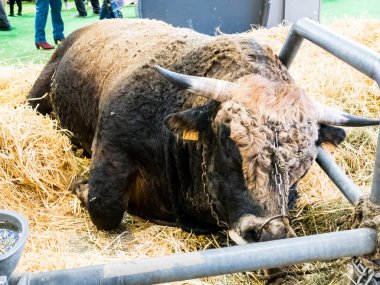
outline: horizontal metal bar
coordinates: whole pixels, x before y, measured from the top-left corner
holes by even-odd
[[[289,67],[299,48],[302,42],[302,37],[314,43],[335,56],[376,81],[380,87],[380,55],[367,47],[354,41],[344,37],[332,31],[325,28],[312,20],[306,18],[302,18],[293,25],[290,31],[283,47],[279,55],[282,62],[288,67]]]
[[[146,284],[170,282],[240,272],[279,267],[307,262],[332,260],[344,257],[365,255],[371,253],[375,250],[377,233],[374,229],[362,228],[352,230],[279,240],[195,252],[116,263],[41,273],[28,273],[16,276],[9,280],[9,285],[15,285],[21,280],[21,284],[38,285],[58,285],[69,284],[73,285],[108,284]]]
[[[356,205],[363,193],[357,186],[342,170],[335,162],[333,158],[324,150],[320,147],[318,147],[318,155],[316,160],[319,165],[330,178],[338,188],[349,201],[351,204]]]

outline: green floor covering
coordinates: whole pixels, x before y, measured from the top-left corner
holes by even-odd
[[[33,63],[46,63],[54,50],[37,50],[34,44],[34,29],[35,7],[35,3],[29,2],[23,2],[23,16],[8,17],[13,28],[11,31],[0,31],[0,66],[15,65],[23,65]],[[88,16],[84,18],[82,17],[74,17],[78,14],[75,8],[68,10],[62,10],[62,16],[64,23],[64,33],[66,36],[78,28],[91,24],[99,20],[99,16],[92,13],[92,7],[89,5],[87,9]],[[47,41],[51,44],[54,44],[53,38],[51,21],[49,12],[48,22],[45,29]],[[128,6],[121,9],[124,17],[127,18],[134,17],[135,13],[134,6]],[[17,7],[15,4],[15,8],[17,11]],[[9,11],[7,6],[7,8],[7,14]],[[73,2],[70,3],[74,6]]]
[[[380,19],[380,0],[323,0],[321,13],[322,23],[327,23],[333,21],[337,19],[346,17],[355,18],[367,18]]]
[[[8,17],[14,29],[10,31],[0,31],[0,66],[13,65],[23,65],[33,63],[46,63],[53,51],[37,50],[34,45],[34,26],[35,4],[32,2],[23,2],[23,16]],[[321,23],[327,23],[346,16],[353,17],[380,18],[380,0],[322,0],[321,19]],[[76,8],[67,11],[63,9],[62,14],[65,26],[65,34],[66,36],[74,30],[92,23],[98,21],[98,16],[92,14],[92,8],[88,4],[87,9],[89,17],[83,18],[77,18],[73,16],[77,14]],[[135,17],[135,7],[132,5],[121,9],[124,17],[129,18]],[[53,43],[50,15],[46,28],[46,33],[48,42]],[[9,13],[9,7],[7,7],[7,13]],[[176,2],[181,0],[172,0]]]

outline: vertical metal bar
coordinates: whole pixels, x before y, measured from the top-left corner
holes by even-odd
[[[378,135],[376,154],[376,157],[374,169],[372,184],[371,190],[370,199],[374,204],[380,205],[380,131]]]
[[[351,204],[356,205],[360,198],[363,194],[362,192],[350,179],[341,169],[335,162],[331,156],[325,151],[320,147],[318,147],[318,153],[317,162],[324,171],[349,201]]]
[[[28,285],[60,285],[69,284],[73,285],[108,284],[140,284],[152,284],[176,281],[239,272],[278,267],[295,264],[314,261],[325,261],[344,257],[368,254],[373,252],[376,247],[377,230],[366,228],[330,233],[243,245],[226,248],[216,249],[145,259],[74,269],[37,273],[32,273],[16,276],[9,280],[9,285],[15,285],[21,279]]]
[[[279,57],[286,66],[289,67],[300,46],[301,42],[300,38],[304,38],[312,42],[330,53],[376,81],[380,87],[380,55],[366,47],[352,40],[346,38],[338,34],[323,27],[317,23],[306,18],[302,18],[293,25],[290,31],[283,47],[280,52]]]
[[[364,46],[324,28],[318,24],[308,19],[304,18],[299,20],[292,26],[284,45],[280,52],[279,57],[284,64],[289,67],[297,52],[300,47],[303,38],[307,39],[327,51],[377,82],[380,88],[380,55]],[[376,158],[370,198],[373,203],[380,204],[380,134],[379,132],[376,153]],[[325,167],[329,164],[330,173],[329,177],[334,181],[341,181],[343,176],[339,174],[338,166],[330,164],[332,161],[320,151],[317,161]],[[351,203],[355,203],[357,197],[357,193],[349,199]],[[354,193],[357,192],[352,186],[350,192]],[[353,184],[347,182],[348,178],[344,178],[345,184]],[[344,193],[345,196],[350,195],[348,192]],[[343,188],[337,185],[340,190]]]
[[[260,21],[260,25],[263,27],[267,27],[269,16],[272,2],[271,4],[271,1],[273,0],[264,0],[263,3],[262,13]]]
[[[293,24],[288,34],[284,44],[279,54],[279,57],[282,62],[285,66],[289,68],[301,45],[303,41],[303,37],[298,35],[297,28],[296,28],[300,20]]]

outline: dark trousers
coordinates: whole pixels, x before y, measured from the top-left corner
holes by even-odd
[[[11,27],[7,17],[6,14],[2,1],[0,0],[0,30],[7,30],[11,29]]]
[[[100,15],[100,20],[104,19],[108,19],[115,18],[115,16],[112,11],[111,5],[110,5],[109,1],[105,0],[104,0],[101,8]]]
[[[22,5],[21,0],[10,0],[9,4],[10,6],[10,15],[13,15],[14,13],[14,5],[16,1],[18,8],[18,13],[21,13],[22,11]]]
[[[80,16],[87,16],[87,13],[83,0],[75,0],[75,4],[78,12]],[[99,0],[90,0],[93,10],[93,12],[98,14],[100,10]]]

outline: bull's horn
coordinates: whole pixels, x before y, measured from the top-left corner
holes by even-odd
[[[364,126],[379,125],[380,119],[373,119],[361,117],[349,114],[350,113],[343,112],[331,107],[320,104],[318,104],[319,112],[319,123],[327,125],[344,126],[349,126],[353,127],[358,126]]]
[[[232,93],[238,86],[238,84],[232,83],[227,81],[210,78],[193,76],[176,73],[161,67],[162,66],[155,65],[155,67],[163,76],[171,81],[177,85],[190,91],[190,92],[197,93],[202,96],[208,98],[221,102],[225,102],[232,99]]]

